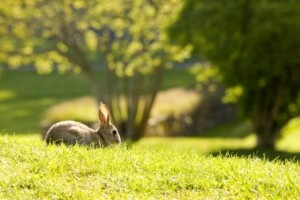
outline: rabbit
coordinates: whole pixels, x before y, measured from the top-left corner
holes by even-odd
[[[51,143],[60,144],[62,143],[68,145],[73,145],[77,144],[82,145],[98,147],[106,147],[112,144],[121,144],[121,139],[117,129],[110,121],[110,114],[108,109],[106,105],[101,102],[99,106],[99,117],[100,125],[98,129],[94,130],[83,124],[79,122],[73,121],[61,121],[56,123],[49,128],[46,135],[45,140],[47,144]]]

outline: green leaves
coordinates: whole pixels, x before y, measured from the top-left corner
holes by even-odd
[[[55,0],[47,3],[45,0],[34,0],[24,3],[21,1],[3,3],[1,19],[1,24],[3,28],[0,33],[5,39],[1,42],[3,49],[0,54],[0,61],[5,62],[14,67],[22,65],[23,58],[17,56],[29,56],[32,63],[40,65],[36,67],[39,71],[50,72],[52,67],[56,64],[61,64],[70,62],[74,65],[78,65],[82,67],[83,63],[73,58],[80,56],[89,63],[99,62],[99,53],[104,54],[104,57],[109,57],[107,65],[109,69],[115,69],[117,74],[132,76],[133,72],[138,71],[145,73],[152,72],[151,68],[156,67],[166,62],[181,61],[187,57],[189,53],[189,49],[182,50],[171,45],[168,41],[164,31],[171,19],[173,19],[181,5],[181,0],[164,0],[160,2],[146,2],[137,0],[127,1],[123,1],[95,0],[87,2],[82,0],[72,1],[68,0],[60,1]],[[56,56],[47,57],[48,52],[54,51],[68,59],[60,59]],[[41,61],[36,61],[36,59],[50,59],[42,64]],[[78,51],[76,54],[80,52],[80,55],[74,55],[74,51]],[[44,64],[44,70],[41,69]]]
[[[281,127],[292,117],[299,115],[299,112],[290,112],[290,104],[300,107],[298,100],[300,97],[300,69],[299,67],[300,61],[299,57],[300,53],[300,2],[291,0],[285,1],[281,0],[275,1],[265,0],[267,1],[252,1],[240,0],[226,1],[218,0],[214,1],[204,0],[200,1],[194,0],[188,0],[183,8],[177,21],[170,29],[170,34],[178,43],[185,44],[192,44],[194,48],[194,52],[203,56],[214,65],[216,65],[222,74],[224,83],[232,89],[227,90],[227,97],[223,98],[231,103],[239,95],[239,100],[243,113],[252,119],[255,127],[255,131],[268,135],[276,135]],[[295,108],[291,110],[299,110]]]

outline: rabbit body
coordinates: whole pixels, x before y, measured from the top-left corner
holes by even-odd
[[[80,144],[85,145],[90,145],[99,146],[101,145],[101,138],[97,130],[94,130],[83,124],[79,122],[73,121],[62,121],[53,125],[49,130],[46,135],[45,139],[47,143],[54,142],[59,144],[60,143],[64,143],[70,145]],[[103,141],[102,141],[103,144],[105,142]]]
[[[101,103],[99,107],[99,117],[100,125],[98,129],[94,130],[83,124],[79,122],[73,121],[64,121],[58,122],[51,126],[46,135],[45,140],[47,144],[52,143],[59,144],[63,143],[67,145],[75,145],[75,144],[91,146],[100,147],[104,147],[108,146],[112,144],[121,144],[121,139],[117,129],[110,121],[109,115],[109,111],[105,104]]]

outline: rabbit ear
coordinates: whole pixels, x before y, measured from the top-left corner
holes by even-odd
[[[109,111],[107,107],[104,103],[101,102],[99,106],[99,118],[101,125],[101,126],[105,126],[109,124]]]

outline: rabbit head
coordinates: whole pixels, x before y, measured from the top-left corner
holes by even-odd
[[[105,104],[101,103],[100,102],[99,111],[99,116],[100,126],[98,130],[98,134],[99,134],[105,146],[107,146],[111,144],[119,144],[121,143],[121,139],[117,129],[110,121],[110,115],[109,110]]]

